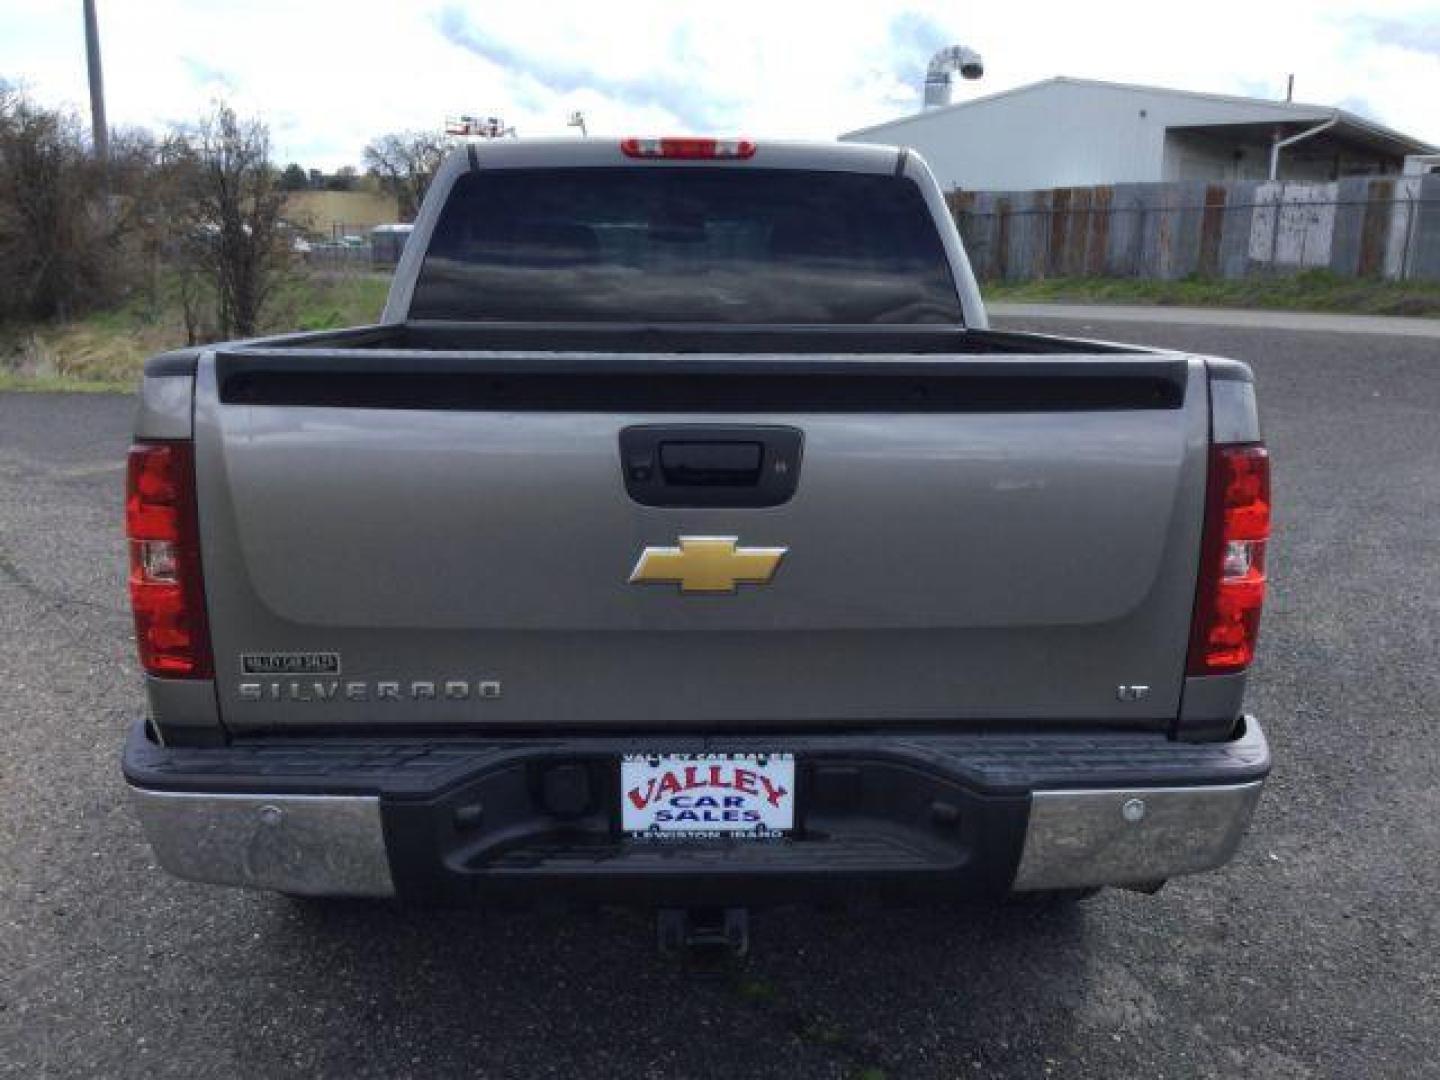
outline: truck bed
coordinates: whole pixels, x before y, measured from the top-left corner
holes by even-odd
[[[735,327],[620,324],[584,325],[403,322],[280,335],[219,347],[230,358],[274,359],[278,354],[323,354],[335,359],[353,352],[408,354],[410,360],[479,353],[575,354],[621,354],[759,356],[782,360],[791,356],[971,357],[1002,356],[1063,357],[1161,355],[1142,347],[1045,335],[956,327]],[[155,376],[193,374],[203,348],[193,347],[160,354],[147,360],[144,373]]]
[[[790,327],[691,326],[656,324],[508,324],[465,322],[410,322],[343,329],[278,339],[239,348],[244,352],[261,352],[274,342],[308,350],[361,349],[372,351],[485,352],[524,350],[549,352],[825,354],[954,355],[1131,355],[1152,352],[1143,348],[1036,334],[942,326]]]

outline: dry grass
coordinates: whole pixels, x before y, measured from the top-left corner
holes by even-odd
[[[117,308],[70,322],[37,326],[0,326],[0,389],[132,389],[147,357],[186,344],[181,308],[170,283],[164,283],[156,295],[134,297]],[[389,285],[388,275],[365,273],[339,274],[309,273],[288,279],[278,292],[266,316],[265,332],[332,328],[377,320]]]
[[[1162,280],[1105,278],[1056,278],[1025,282],[988,282],[981,287],[986,300],[1025,302],[1080,302],[1180,306],[1248,308],[1374,315],[1429,317],[1440,315],[1440,281],[1399,282],[1341,277],[1327,271],[1313,270],[1289,276],[1230,280],[1191,278],[1169,281]]]
[[[292,192],[286,199],[284,218],[329,237],[334,223],[340,223],[350,233],[364,233],[375,226],[399,221],[398,201],[394,195],[361,191],[343,192],[319,191]]]

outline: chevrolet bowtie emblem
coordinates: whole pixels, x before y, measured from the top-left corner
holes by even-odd
[[[769,582],[788,549],[783,547],[738,547],[738,537],[679,537],[677,547],[652,546],[644,549],[629,579],[631,583],[678,583],[681,592],[732,593],[740,583],[763,584]]]

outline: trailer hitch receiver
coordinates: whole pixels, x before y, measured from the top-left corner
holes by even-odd
[[[719,972],[730,962],[745,957],[749,950],[749,913],[747,908],[665,908],[658,911],[657,940],[661,955],[679,957],[688,969],[701,973]]]

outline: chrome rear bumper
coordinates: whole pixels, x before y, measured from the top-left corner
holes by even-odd
[[[1264,783],[1259,780],[1243,784],[1182,788],[1137,788],[1126,790],[1036,791],[1033,795],[1022,858],[1012,887],[1018,891],[1158,883],[1172,877],[1213,869],[1226,863],[1235,853],[1248,826]]]
[[[137,812],[160,865],[180,878],[301,894],[466,902],[551,896],[625,903],[765,905],[836,895],[969,895],[1113,885],[1146,885],[1220,866],[1234,854],[1253,815],[1271,760],[1260,725],[1249,719],[1233,739],[1218,744],[1176,743],[1159,734],[833,734],[785,736],[805,773],[797,836],[785,843],[652,847],[621,842],[616,825],[615,760],[639,746],[672,753],[683,736],[451,739],[432,737],[257,739],[201,748],[161,747],[137,724],[127,744],[125,768]],[[713,736],[687,745],[744,753],[773,748],[774,738]]]
[[[394,893],[377,797],[284,795],[262,796],[161,792],[132,789],[136,810],[159,863],[172,874],[193,881],[272,889],[299,895],[383,897]],[[1195,788],[1137,788],[1126,790],[1041,791],[1033,795],[1023,852],[1012,888],[1019,891],[1152,883],[1221,866],[1231,858],[1243,837],[1263,787],[1262,780],[1244,784]]]
[[[177,877],[200,882],[271,889],[296,895],[382,897],[393,895],[394,889],[383,833],[379,798],[371,796],[286,795],[245,795],[152,791],[130,788],[136,812],[160,866]]]

